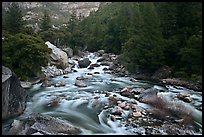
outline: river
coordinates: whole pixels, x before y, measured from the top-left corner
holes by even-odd
[[[53,86],[49,87],[41,87],[42,83],[35,84],[28,92],[27,106],[25,111],[22,115],[18,117],[19,119],[23,118],[27,116],[33,112],[38,112],[44,114],[50,115],[56,117],[60,117],[69,121],[74,125],[78,127],[83,131],[81,134],[137,134],[131,127],[125,126],[124,122],[119,118],[116,120],[111,120],[110,111],[114,106],[109,103],[109,98],[111,95],[116,96],[127,102],[135,101],[138,106],[144,109],[151,107],[134,99],[120,95],[120,90],[126,87],[137,88],[145,88],[145,89],[153,87],[165,91],[160,94],[173,98],[180,92],[184,91],[191,95],[192,101],[186,104],[192,107],[197,110],[202,110],[202,93],[187,89],[183,87],[168,85],[162,85],[154,83],[148,81],[144,81],[138,80],[134,82],[130,80],[130,77],[126,77],[111,73],[103,70],[105,67],[108,68],[108,66],[103,66],[95,67],[94,69],[80,68],[76,65],[75,64],[74,69],[78,71],[65,74],[69,78],[64,78],[65,75],[63,75],[52,78],[52,82],[56,83],[59,81],[64,81],[66,85],[61,87],[57,87]],[[76,78],[81,76],[86,77],[85,82],[88,87],[79,87],[75,85]],[[87,56],[93,64],[97,62],[98,57],[93,53],[87,54]],[[60,98],[60,102],[56,105],[50,105],[46,103],[55,98]],[[132,112],[125,110],[121,117],[126,118]],[[202,130],[203,129],[199,128],[193,132],[195,134],[202,134]],[[142,130],[143,126],[139,126],[136,130]],[[140,134],[148,134],[141,131]],[[164,130],[159,132],[165,134]],[[79,63],[75,61],[76,64]]]

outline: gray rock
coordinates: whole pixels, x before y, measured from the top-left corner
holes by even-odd
[[[72,49],[69,47],[65,48],[62,50],[66,52],[68,57],[73,57],[73,49]]]
[[[52,117],[47,115],[43,115],[38,113],[33,113],[29,116],[28,121],[29,123],[33,123],[31,127],[31,128],[36,129],[36,130],[44,133],[45,134],[50,134],[54,135],[59,134],[80,134],[81,132],[81,130],[79,128],[75,127],[68,122],[68,121],[57,118]]]
[[[12,123],[12,127],[9,131],[9,134],[14,135],[32,135],[36,134],[45,135],[74,135],[79,134],[82,132],[79,128],[74,126],[67,121],[62,119],[53,117],[51,116],[45,115],[38,113],[31,113],[27,118],[22,121],[16,120]]]
[[[80,68],[84,68],[88,67],[91,63],[91,61],[87,58],[84,59],[79,61],[78,62]]]
[[[12,73],[10,69],[3,66],[2,67],[2,119],[7,119],[7,118],[19,115],[24,112],[26,102],[26,98],[27,94],[25,90],[21,87],[20,82],[17,76],[13,73]]]
[[[117,106],[113,108],[111,112],[112,115],[122,115],[123,109],[121,107]]]
[[[20,83],[21,85],[24,89],[28,89],[32,87],[32,83],[30,82],[21,81]]]
[[[87,87],[87,85],[81,80],[76,80],[75,83],[76,86],[81,87]]]
[[[105,60],[105,58],[101,57],[97,60],[97,62],[101,62]]]
[[[191,95],[185,92],[182,92],[178,94],[177,97],[185,102],[191,102],[192,100],[193,99],[189,96]]]
[[[96,51],[100,54],[98,55],[101,56],[106,52],[103,50],[100,50]]]
[[[45,43],[48,47],[48,48],[52,49],[52,51],[51,56],[50,54],[52,60],[57,63],[54,65],[57,65],[61,67],[62,69],[66,69],[64,68],[68,67],[68,58],[67,53],[58,48],[54,45],[52,44],[48,41]]]

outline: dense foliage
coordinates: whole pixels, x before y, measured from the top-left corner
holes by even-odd
[[[2,42],[3,47],[2,49],[3,55],[2,59],[3,63],[3,65],[7,66],[13,71],[23,80],[27,79],[27,77],[34,77],[39,76],[41,68],[41,66],[45,66],[48,64],[47,63],[46,59],[50,50],[47,47],[44,43],[44,42],[40,40],[40,38],[23,34],[19,33],[15,35],[4,34],[4,39]]]
[[[7,11],[4,11],[5,20],[3,20],[3,25],[4,29],[8,31],[10,33],[15,34],[21,32],[19,31],[23,29],[23,26],[25,23],[22,18],[23,16],[23,15],[18,4],[14,3],[10,3],[12,4],[9,6]]]
[[[51,28],[51,22],[50,15],[49,17],[48,11],[44,10],[44,14],[42,19],[40,23],[40,27],[42,31],[46,31]]]
[[[196,80],[201,79],[202,69],[202,2],[154,2],[113,2],[113,3],[100,6],[96,12],[92,11],[86,19],[77,18],[73,13],[70,20],[67,19],[67,26],[64,26],[58,29],[51,28],[50,24],[49,13],[44,13],[44,17],[42,20],[42,24],[44,21],[44,27],[41,26],[42,30],[35,34],[42,38],[45,41],[49,41],[59,47],[69,47],[73,48],[75,53],[79,50],[83,50],[96,51],[100,49],[106,50],[104,51],[123,55],[122,56],[123,63],[128,70],[133,73],[143,72],[148,73],[153,73],[162,66],[166,65],[173,68],[173,76]],[[2,27],[6,29],[9,23],[3,20],[4,23]],[[22,32],[31,35],[28,29],[27,29]]]
[[[22,22],[24,22],[22,19],[21,10],[19,6],[17,4],[13,3],[6,12],[4,20],[5,23],[3,28],[2,41],[2,65],[8,67],[19,76],[21,80],[25,80],[31,77],[33,77],[40,76],[41,72],[41,66],[43,66],[47,65],[47,58],[50,52],[52,52],[48,49],[47,45],[45,45],[43,40],[31,29],[23,26]]]
[[[173,68],[173,76],[194,79],[200,79],[202,72],[202,20],[202,4],[199,2],[181,2],[177,3],[173,2],[163,2],[159,3],[145,2],[114,2],[114,3],[100,7],[101,9],[79,23],[78,29],[83,30],[84,44],[88,50],[93,51],[100,49],[104,49],[108,52],[112,52],[123,55],[123,60],[124,64],[129,71],[134,73],[139,72],[148,72],[152,73],[156,70],[165,65],[169,66]]]

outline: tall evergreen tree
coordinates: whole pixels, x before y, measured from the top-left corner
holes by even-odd
[[[23,17],[22,12],[20,7],[17,3],[13,2],[12,2],[8,8],[8,10],[6,12],[5,23],[4,23],[6,30],[12,34],[15,34],[21,32],[23,28],[23,26],[25,23],[25,21],[21,18]]]
[[[51,24],[51,19],[49,14],[47,10],[44,10],[44,13],[42,14],[44,14],[40,24],[40,27],[42,31],[46,31],[52,27]]]
[[[133,32],[133,36],[124,44],[124,49],[123,47],[125,57],[128,58],[131,64],[127,66],[129,66],[129,70],[133,72],[140,70],[140,71],[143,70],[147,71],[152,72],[159,68],[163,63],[164,56],[163,55],[163,40],[161,31],[160,26],[160,20],[157,14],[154,4],[149,2],[147,3],[140,3],[137,7],[137,13],[138,17],[134,19],[137,19],[139,24],[135,25],[135,29],[138,30],[135,34]],[[136,26],[140,26],[141,27],[136,27]]]

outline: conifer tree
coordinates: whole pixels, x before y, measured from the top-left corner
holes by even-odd
[[[50,27],[51,29],[51,22],[50,15],[49,15],[47,10],[44,10],[44,13],[42,14],[44,14],[40,24],[40,27],[42,31],[47,31]]]
[[[9,33],[14,34],[21,32],[23,28],[23,26],[25,23],[25,21],[21,18],[23,17],[22,12],[20,7],[17,3],[13,2],[12,2],[8,8],[7,12],[6,10],[5,24],[4,25],[6,26],[4,26]]]

